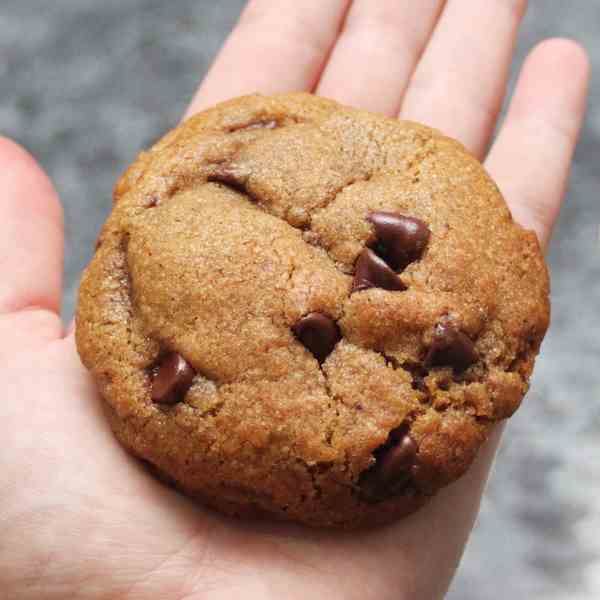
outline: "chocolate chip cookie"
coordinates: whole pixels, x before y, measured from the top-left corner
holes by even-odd
[[[272,516],[322,526],[350,527],[388,521],[411,512],[466,471],[495,423],[512,415],[522,399],[549,319],[548,275],[535,235],[514,223],[498,189],[481,166],[460,144],[423,125],[386,118],[305,94],[270,97],[250,96],[223,103],[186,121],[138,158],[116,186],[113,209],[82,280],[77,313],[77,342],[81,358],[96,378],[113,429],[120,442],[186,493],[228,514]]]

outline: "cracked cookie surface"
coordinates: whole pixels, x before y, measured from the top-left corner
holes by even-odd
[[[113,430],[122,444],[187,493],[231,515],[268,515],[317,525],[348,527],[384,522],[411,512],[467,470],[494,423],[513,414],[523,397],[549,318],[548,277],[535,235],[515,225],[499,191],[479,163],[456,142],[427,127],[354,110],[307,94],[270,97],[250,96],[226,102],[186,121],[138,158],[115,187],[115,203],[81,283],[76,332],[79,353],[99,384]]]

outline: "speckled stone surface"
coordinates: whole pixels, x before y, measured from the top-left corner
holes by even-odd
[[[0,131],[17,139],[34,153],[53,176],[66,208],[67,234],[65,315],[71,315],[80,270],[90,257],[99,226],[108,214],[113,182],[135,155],[176,123],[194,89],[244,2],[240,0],[181,0],[175,4],[156,0],[4,0],[0,7]],[[599,358],[600,250],[599,231],[600,81],[594,80],[586,129],[577,154],[569,196],[549,254],[553,278],[553,323],[539,360],[532,390],[508,428],[498,462],[484,500],[479,522],[448,600],[498,600],[506,598],[528,598],[591,600],[600,592],[600,379]],[[531,0],[518,48],[516,67],[535,42],[549,35],[575,36],[589,48],[595,67],[600,63],[600,42],[596,33],[600,15],[600,1]]]

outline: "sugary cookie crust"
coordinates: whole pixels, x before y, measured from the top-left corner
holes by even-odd
[[[549,319],[548,276],[535,235],[516,226],[495,184],[461,145],[422,125],[385,118],[303,93],[274,97],[250,96],[229,101],[186,121],[138,158],[116,186],[114,209],[102,231],[94,257],[82,279],[77,316],[77,344],[83,361],[97,379],[116,437],[136,455],[151,463],[184,491],[230,514],[267,514],[317,525],[349,527],[387,521],[415,510],[431,495],[466,472],[494,422],[511,416],[522,399]],[[356,258],[373,247],[374,227],[368,216],[380,212],[402,215],[426,224],[430,234],[419,256],[398,273],[400,290],[355,285]],[[302,341],[299,321],[311,314],[323,315],[332,322],[320,361]],[[468,345],[465,365],[442,364],[430,357],[446,325]],[[166,403],[153,390],[162,362],[168,359],[184,374]],[[385,460],[397,484],[380,486]]]

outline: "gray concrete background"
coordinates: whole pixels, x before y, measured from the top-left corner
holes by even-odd
[[[65,316],[72,312],[79,272],[90,257],[95,235],[109,210],[112,184],[136,153],[176,123],[187,102],[242,6],[242,0],[177,0],[2,0],[0,7],[0,131],[17,139],[35,154],[54,179],[66,210]],[[508,598],[591,599],[600,597],[600,368],[599,359],[600,249],[599,153],[600,131],[599,82],[594,79],[588,120],[577,154],[570,191],[550,253],[553,282],[553,323],[538,364],[534,385],[522,410],[511,421],[477,526],[449,597],[453,600],[498,600]],[[546,36],[565,35],[579,39],[589,50],[596,68],[600,60],[600,0],[531,0],[518,47],[515,69],[534,43]]]

